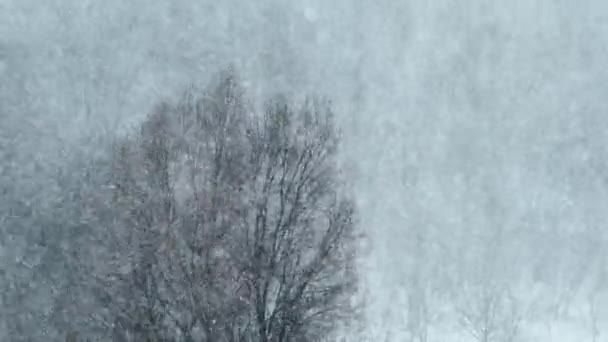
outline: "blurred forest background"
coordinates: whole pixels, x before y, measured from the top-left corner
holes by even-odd
[[[80,277],[99,261],[91,256],[98,245],[83,228],[88,222],[80,207],[95,196],[81,194],[82,184],[99,184],[100,170],[110,169],[109,145],[137,130],[163,102],[177,103],[188,89],[207,87],[218,72],[229,66],[238,71],[240,85],[258,107],[279,93],[299,104],[310,94],[329,98],[341,142],[334,159],[342,173],[337,173],[356,209],[356,225],[365,235],[358,247],[356,301],[363,302],[362,317],[356,317],[357,327],[335,328],[346,341],[603,341],[608,338],[607,237],[605,226],[608,198],[607,104],[608,6],[603,1],[517,0],[507,2],[375,0],[237,1],[0,0],[0,339],[8,341],[61,341],[75,329],[85,338],[94,318],[81,314],[95,312],[96,303],[75,291],[88,280]]]

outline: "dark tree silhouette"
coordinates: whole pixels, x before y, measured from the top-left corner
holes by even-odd
[[[113,197],[111,206],[114,213],[107,242],[114,267],[97,278],[98,291],[112,319],[116,340],[159,341],[312,341],[327,338],[339,324],[349,321],[355,311],[350,301],[356,284],[354,269],[355,245],[354,209],[352,202],[342,194],[336,159],[338,136],[328,101],[310,99],[298,108],[279,97],[265,103],[260,114],[248,101],[234,74],[225,71],[207,91],[188,91],[176,104],[161,104],[143,124],[139,132],[116,144],[114,149],[112,179]]]

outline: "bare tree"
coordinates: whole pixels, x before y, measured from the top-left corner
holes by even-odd
[[[335,170],[332,160],[337,142],[330,119],[318,103],[308,103],[298,118],[283,102],[276,102],[268,106],[261,125],[251,133],[251,145],[254,149],[252,159],[254,182],[249,183],[251,193],[255,195],[249,220],[244,226],[246,233],[240,240],[246,247],[246,259],[241,259],[238,263],[248,276],[248,289],[255,308],[255,316],[260,340],[291,341],[296,335],[306,340],[323,337],[347,310],[344,294],[349,294],[353,284],[352,270],[347,266],[354,256],[349,243],[353,237],[352,204],[339,198],[335,190]]]
[[[205,92],[189,91],[175,104],[161,104],[143,125],[141,131],[116,145],[112,178],[114,218],[107,239],[113,266],[97,279],[99,293],[111,313],[112,325],[122,340],[165,341],[309,341],[328,337],[340,323],[348,321],[354,311],[351,299],[356,284],[354,270],[355,245],[354,206],[340,191],[340,181],[335,159],[339,140],[327,101],[309,100],[297,108],[280,98],[267,102],[262,113],[256,113],[232,73],[227,72]]]
[[[511,285],[504,275],[506,269],[506,262],[503,256],[504,240],[502,226],[496,225],[491,233],[481,239],[486,245],[482,247],[479,260],[467,272],[469,277],[459,290],[460,299],[456,304],[455,308],[459,316],[461,325],[477,342],[514,342],[518,336],[524,314],[522,304],[512,291]]]
[[[511,295],[506,287],[488,282],[470,289],[470,293],[465,296],[466,303],[459,306],[458,311],[461,325],[476,341],[483,342],[490,342],[494,341],[507,342],[515,341],[519,332],[520,325],[522,317],[520,311],[517,300]]]

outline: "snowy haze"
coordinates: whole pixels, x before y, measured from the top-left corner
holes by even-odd
[[[0,142],[16,154],[20,185],[31,190],[44,185],[44,172],[52,172],[64,157],[77,150],[95,153],[95,137],[120,131],[141,119],[158,101],[175,96],[192,84],[203,84],[218,68],[235,65],[251,93],[312,92],[328,96],[334,102],[343,135],[342,157],[359,207],[360,224],[369,239],[369,251],[362,254],[360,273],[367,312],[364,329],[347,340],[406,341],[424,325],[428,341],[478,341],[466,317],[477,315],[481,293],[501,288],[496,296],[509,299],[500,311],[503,326],[517,325],[512,341],[605,341],[608,337],[606,258],[608,203],[608,67],[608,6],[602,1],[446,1],[364,0],[248,1],[0,0]],[[509,341],[507,332],[501,330],[492,341]],[[13,263],[8,252],[2,252],[3,264]],[[24,253],[26,246],[12,247],[15,253]]]

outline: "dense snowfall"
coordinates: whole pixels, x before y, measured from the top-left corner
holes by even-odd
[[[77,292],[87,270],[68,265],[66,251],[88,247],[77,225],[66,224],[75,204],[87,200],[66,194],[91,170],[104,167],[104,149],[109,137],[125,137],[161,102],[177,100],[187,88],[204,86],[220,70],[230,66],[238,71],[243,88],[255,99],[278,93],[300,100],[309,93],[330,99],[342,140],[337,155],[345,185],[357,206],[357,226],[363,233],[356,259],[358,286],[353,300],[362,303],[362,316],[338,333],[347,341],[560,341],[605,341],[608,337],[608,238],[606,223],[608,196],[607,100],[608,6],[603,1],[517,0],[498,2],[479,1],[367,0],[242,1],[0,0],[0,305],[0,341],[59,341],[76,338],[68,332],[78,330],[84,341],[87,335],[80,308],[93,313],[96,303],[84,303]]]

